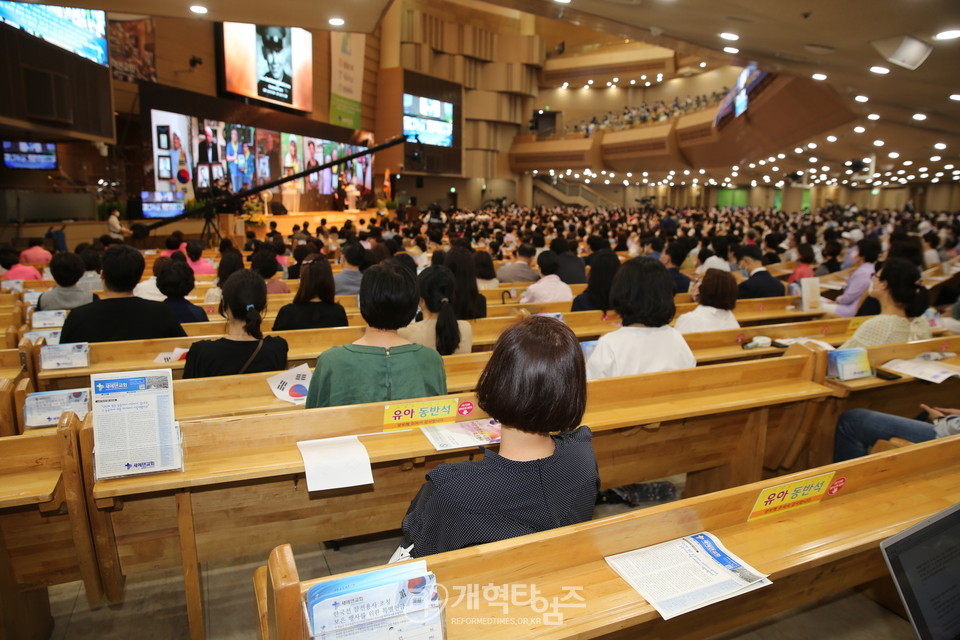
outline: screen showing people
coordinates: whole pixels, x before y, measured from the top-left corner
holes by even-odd
[[[317,138],[158,110],[151,110],[151,125],[153,140],[153,181],[155,193],[182,193],[181,201],[210,197],[243,191],[304,170],[344,158],[365,148]],[[282,199],[289,210],[317,209],[320,195],[336,195],[350,184],[355,185],[361,194],[370,192],[374,183],[369,155],[318,172],[270,190],[276,199]],[[298,194],[308,194],[302,200]]]
[[[57,156],[57,148],[55,143],[14,141],[3,141],[3,160],[6,168],[17,169],[54,170],[58,167]]]
[[[107,51],[106,16],[104,11],[37,4],[0,0],[0,22],[4,23],[96,63],[105,66],[109,64]]]
[[[452,103],[405,93],[403,97],[403,133],[409,141],[414,141],[417,137],[422,144],[446,147],[453,147],[454,107]]]
[[[222,26],[224,71],[224,87],[227,92],[305,111],[312,111],[312,34],[305,29],[283,26],[225,22]]]

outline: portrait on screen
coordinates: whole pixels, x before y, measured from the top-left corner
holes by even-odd
[[[292,51],[290,28],[275,26],[257,26],[258,50],[260,54],[257,67],[259,80],[257,87],[258,96],[269,99],[289,104],[293,104]]]
[[[225,124],[225,135],[224,158],[226,165],[226,176],[229,180],[230,190],[237,192],[254,185],[255,181],[254,127],[232,124]]]
[[[171,180],[173,177],[171,157],[168,155],[161,155],[157,157],[157,178],[161,180]]]
[[[281,142],[281,137],[279,132],[262,129],[256,129],[255,136],[256,172],[257,184],[262,184],[281,177],[281,163],[282,159]]]
[[[154,192],[182,192],[188,200],[194,198],[194,172],[196,156],[193,149],[193,144],[198,126],[198,119],[185,115],[153,109],[151,113],[152,129],[154,133],[153,146],[153,172]]]

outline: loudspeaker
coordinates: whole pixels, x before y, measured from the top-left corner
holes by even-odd
[[[287,209],[281,202],[273,201],[270,204],[270,214],[276,216],[285,215],[289,214]]]
[[[904,35],[870,42],[872,46],[888,61],[910,70],[915,70],[923,63],[932,51],[932,47],[924,42],[908,35]]]

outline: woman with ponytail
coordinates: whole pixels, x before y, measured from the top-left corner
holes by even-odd
[[[880,303],[880,314],[865,321],[840,348],[863,348],[930,338],[932,334],[924,315],[928,305],[927,291],[922,283],[919,268],[904,258],[892,258],[887,261],[881,271],[873,275],[868,293]]]
[[[420,293],[420,308],[423,314],[423,321],[412,323],[397,333],[411,342],[434,348],[443,356],[453,354],[470,353],[472,349],[472,329],[470,323],[462,320],[457,320],[454,306],[456,283],[453,273],[447,267],[438,266],[425,269],[418,277]]]
[[[283,370],[287,363],[288,344],[284,339],[276,336],[264,336],[261,329],[261,323],[267,300],[266,283],[260,275],[248,270],[241,270],[233,273],[222,285],[222,298],[220,304],[220,312],[227,320],[226,336],[217,340],[206,340],[195,342],[186,355],[183,378],[197,378]]]

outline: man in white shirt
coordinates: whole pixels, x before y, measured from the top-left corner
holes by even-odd
[[[528,287],[521,298],[520,303],[551,302],[565,302],[574,300],[571,288],[556,275],[559,267],[558,256],[550,250],[542,252],[537,259],[538,265],[543,276],[540,280]]]

